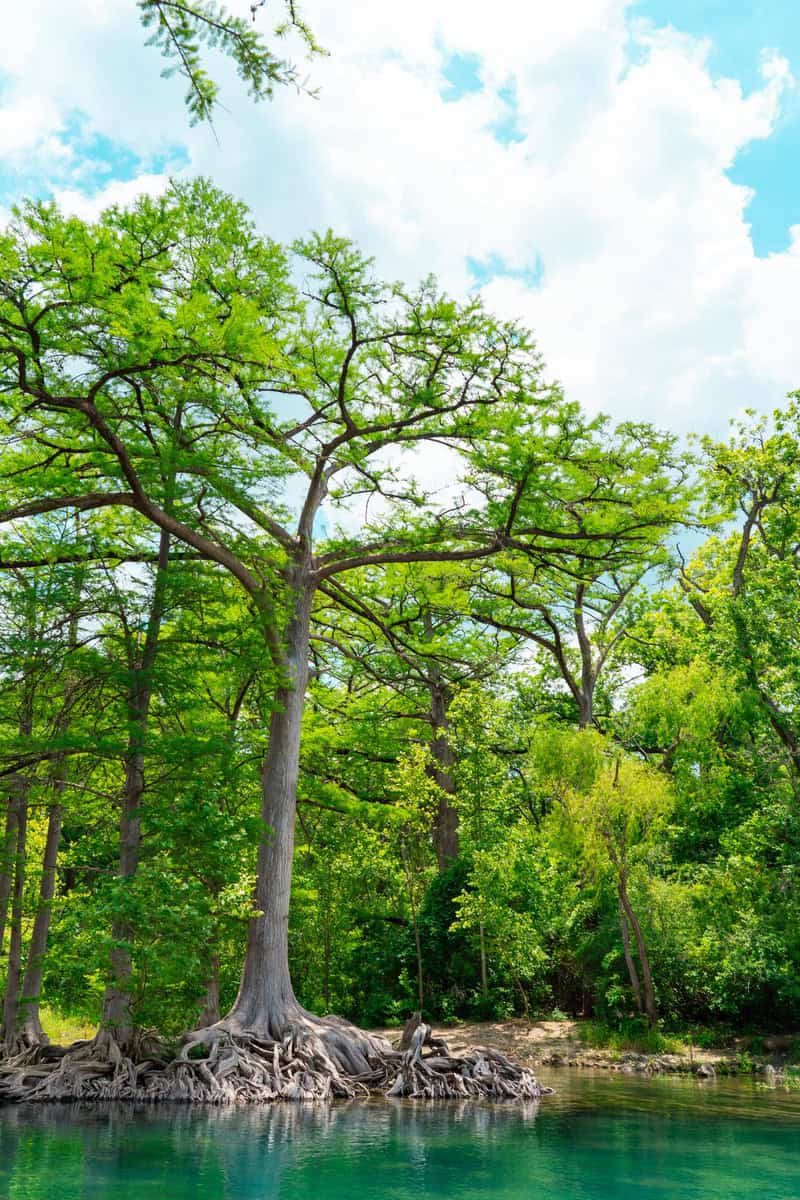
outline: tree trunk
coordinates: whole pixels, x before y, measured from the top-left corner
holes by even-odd
[[[14,858],[17,839],[18,815],[18,808],[12,792],[9,796],[7,802],[5,826],[3,841],[2,854],[0,858],[0,962],[3,956],[5,945],[5,933],[14,872]]]
[[[11,900],[11,914],[6,988],[3,1007],[2,1039],[9,1042],[17,1033],[18,1013],[22,979],[22,936],[24,892],[26,867],[28,802],[31,786],[31,779],[21,776],[13,781],[9,803],[15,814],[7,826],[13,828],[15,833],[15,842],[12,848],[13,858],[8,870],[13,869],[13,884],[10,892]],[[32,676],[28,675],[23,685],[19,717],[18,732],[21,740],[30,739],[33,730],[34,688]],[[32,620],[28,632],[33,630],[34,624]]]
[[[48,1041],[39,1020],[39,1004],[52,911],[52,902],[55,892],[57,859],[60,842],[63,813],[62,805],[58,802],[49,809],[48,825],[41,876],[39,899],[29,948],[20,1004],[19,1027],[26,1040],[32,1044]],[[66,772],[66,761],[61,761],[57,786],[59,801],[63,792]]]
[[[26,855],[29,781],[23,780],[16,785],[13,800],[17,813],[16,845],[15,849],[7,978],[3,1009],[2,1035],[4,1041],[10,1041],[16,1036],[22,976],[22,934]]]
[[[40,1024],[39,1005],[52,912],[52,903],[55,893],[57,864],[60,845],[64,808],[63,803],[69,768],[67,755],[62,751],[55,761],[53,775],[54,801],[48,812],[48,824],[40,879],[39,898],[26,963],[18,1021],[18,1026],[24,1040],[31,1046],[45,1044],[49,1041]],[[75,682],[66,686],[62,709],[55,725],[55,735],[62,738],[69,726],[71,710],[75,695]],[[78,641],[79,608],[83,580],[82,574],[69,621],[68,654],[76,649]]]
[[[581,661],[580,685],[575,681],[574,690],[579,710],[579,728],[582,730],[590,727],[593,721],[593,700],[598,671],[593,660],[591,641],[587,631],[584,616],[584,604],[586,584],[579,584],[576,590],[574,606],[574,620]]]
[[[125,778],[119,826],[119,851],[118,878],[128,883],[137,872],[141,843],[141,808],[145,782],[145,742],[152,689],[152,676],[165,608],[166,577],[169,564],[170,535],[162,531],[160,537],[157,570],[141,659],[131,665],[131,679],[127,699],[129,735],[125,760]],[[132,964],[132,942],[135,932],[129,917],[125,914],[117,917],[112,924],[111,979],[103,996],[102,1025],[122,1047],[129,1047],[134,1033],[132,1006],[133,969]]]
[[[482,994],[484,1001],[488,1000],[489,993],[488,984],[487,957],[484,925],[481,918],[478,925],[479,937],[480,959],[481,982]]]
[[[630,934],[627,915],[620,895],[619,907],[620,926],[625,960],[638,1011],[641,1015],[644,1011],[643,1005],[641,985],[632,954],[630,944]]]
[[[594,688],[593,683],[584,680],[578,694],[579,720],[579,729],[584,730],[588,728],[592,725],[594,719],[593,714],[593,696]]]
[[[218,953],[214,952],[210,955],[209,964],[209,974],[207,980],[203,1008],[198,1019],[198,1028],[205,1028],[220,1020],[221,1015],[220,1004],[220,959]]]
[[[649,962],[649,957],[640,924],[630,902],[627,890],[627,879],[625,873],[620,877],[619,890],[619,897],[626,917],[634,933],[642,974],[642,998],[645,1015],[651,1028],[655,1028],[658,1023],[658,1017],[653,980]]]
[[[221,1020],[220,975],[220,960],[218,948],[220,936],[217,908],[222,885],[218,880],[212,880],[207,885],[209,893],[214,902],[209,942],[208,972],[202,1009],[198,1017],[197,1028],[204,1029]],[[246,697],[255,677],[255,673],[248,673],[237,690],[232,709],[228,714],[228,727],[221,759],[220,781],[221,796],[232,785],[237,726]],[[224,801],[220,798],[219,805],[220,811],[225,812]]]
[[[129,706],[129,720],[136,723],[128,747],[125,781],[119,826],[119,859],[117,875],[121,880],[130,881],[137,871],[141,841],[141,799],[144,788],[144,753],[135,745],[145,732],[147,705],[137,707],[135,702]],[[102,1014],[102,1023],[113,1035],[117,1042],[124,1046],[130,1042],[133,1033],[132,1000],[132,965],[131,946],[134,930],[128,916],[117,916],[112,924],[113,947],[110,954],[112,978],[105,992]],[[143,698],[146,689],[142,688],[138,699]]]
[[[288,924],[294,844],[296,798],[302,720],[308,676],[309,635],[313,588],[305,579],[297,579],[294,610],[286,635],[284,678],[277,689],[270,720],[268,748],[262,772],[262,812],[265,834],[258,851],[256,897],[257,914],[250,920],[243,973],[238,995],[225,1023],[232,1029],[255,1032],[279,1039],[292,1016],[302,1012],[294,994],[288,967]]]
[[[434,847],[440,872],[446,870],[459,855],[458,812],[453,802],[456,791],[453,772],[455,757],[447,733],[448,724],[446,694],[435,670],[430,679],[432,740],[431,749],[434,760],[433,778],[440,790],[438,809],[433,828]]]
[[[424,983],[422,950],[418,919],[417,908],[414,892],[414,883],[407,851],[404,843],[401,837],[400,848],[412,918],[412,924],[414,933],[417,968],[417,982],[419,1009],[420,1015],[424,1009]]]
[[[330,925],[326,917],[323,936],[323,995],[325,1011],[330,1011],[330,973],[331,951]]]

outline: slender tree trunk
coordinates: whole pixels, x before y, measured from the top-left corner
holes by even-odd
[[[518,976],[514,975],[513,980],[514,984],[520,994],[522,1000],[524,1016],[527,1021],[530,1021],[530,1009],[528,996]]]
[[[488,1000],[489,991],[488,986],[487,956],[485,934],[483,922],[481,918],[478,925],[480,954],[480,964],[481,978],[482,996],[484,1000]]]
[[[63,806],[58,802],[50,807],[40,886],[39,899],[29,947],[20,1003],[19,1026],[24,1037],[30,1043],[44,1043],[48,1040],[41,1026],[39,1015],[39,1005],[55,888],[57,860],[61,835]],[[62,761],[59,768],[59,779],[56,786],[59,798],[63,792],[66,773],[66,762]]]
[[[119,826],[119,859],[117,875],[121,880],[130,881],[137,871],[141,841],[141,800],[144,788],[144,753],[135,747],[135,742],[145,734],[146,712],[131,706],[128,718],[136,720],[136,728],[128,747],[125,781]],[[132,999],[132,967],[131,944],[135,932],[128,916],[118,916],[112,923],[113,946],[110,954],[112,977],[104,995],[102,1023],[123,1047],[129,1043],[133,1034]]]
[[[22,979],[22,944],[23,908],[26,868],[28,803],[31,785],[30,778],[20,776],[12,785],[10,804],[15,814],[11,822],[15,830],[15,841],[13,849],[13,882],[11,890],[11,917],[9,929],[9,945],[6,988],[3,1007],[2,1039],[9,1042],[17,1033],[18,1013]],[[20,740],[30,739],[33,729],[34,685],[30,674],[23,685],[18,729]],[[33,634],[35,617],[32,617],[28,633]]]
[[[655,992],[646,944],[640,924],[631,904],[627,890],[627,878],[625,872],[620,876],[619,891],[619,898],[628,922],[634,933],[642,975],[642,997],[644,1012],[652,1029],[658,1025],[658,1015],[655,997]]]
[[[126,766],[119,827],[119,861],[117,875],[123,881],[130,882],[137,872],[141,843],[141,809],[145,783],[145,742],[152,689],[152,676],[165,608],[166,579],[169,562],[170,535],[162,531],[160,537],[157,571],[141,659],[132,665],[132,676],[127,699],[129,734],[126,756]],[[135,931],[129,917],[124,914],[115,919],[112,925],[111,978],[103,1000],[102,1025],[122,1047],[129,1047],[134,1035],[134,1022],[132,1010],[132,988],[133,984],[132,943]]]
[[[63,802],[69,767],[66,753],[61,752],[56,761],[53,774],[54,803],[49,808],[47,829],[40,881],[39,898],[27,957],[20,1004],[19,1027],[24,1039],[31,1045],[48,1043],[48,1039],[41,1026],[39,1006],[52,913],[52,904],[55,893],[57,864],[60,845],[64,808]],[[58,736],[63,736],[69,727],[70,715],[75,693],[75,683],[66,687],[61,713],[56,722],[55,731]],[[73,652],[77,647],[81,582],[70,618],[68,651]]]
[[[579,714],[579,729],[584,730],[588,728],[592,725],[594,719],[593,714],[593,693],[594,689],[592,685],[584,681],[579,692],[578,698]]]
[[[438,808],[433,829],[434,844],[439,870],[444,871],[459,855],[458,812],[453,802],[456,792],[454,776],[455,757],[448,737],[447,702],[444,688],[438,676],[438,671],[434,671],[430,680],[432,740],[431,749],[434,761],[433,778],[440,791]]]
[[[585,584],[579,584],[575,592],[574,613],[575,626],[581,661],[580,684],[574,683],[574,689],[579,709],[579,728],[583,730],[591,726],[593,719],[593,699],[597,678],[597,671],[593,659],[591,640],[586,628],[583,608],[586,589]]]
[[[16,845],[15,849],[7,978],[3,1009],[3,1040],[10,1041],[16,1036],[22,977],[22,941],[23,907],[26,865],[28,800],[30,784],[26,779],[16,784],[13,802],[17,810]]]
[[[330,1008],[330,972],[331,950],[330,923],[326,918],[323,939],[323,994],[325,1009],[328,1012]]]
[[[209,948],[208,969],[203,1004],[196,1027],[203,1030],[221,1019],[219,931],[217,908],[222,884],[216,880],[208,885],[214,904]],[[256,675],[250,672],[242,682],[237,691],[232,708],[228,715],[229,722],[221,762],[221,792],[227,791],[232,783],[237,726],[246,697]],[[219,808],[224,811],[224,802],[220,799]]]
[[[400,845],[405,877],[412,917],[412,922],[415,940],[419,1012],[421,1014],[424,1009],[424,984],[422,951],[418,920],[417,909],[414,893],[414,887],[411,869],[406,848],[402,840]]]
[[[283,641],[285,647],[281,675],[270,720],[269,743],[262,774],[262,817],[266,832],[259,847],[255,901],[256,911],[249,924],[247,947],[239,991],[235,1003],[214,1034],[281,1042],[289,1032],[300,1040],[297,1044],[317,1039],[317,1053],[324,1055],[335,1070],[360,1076],[370,1071],[370,1057],[384,1053],[386,1043],[331,1016],[326,1022],[303,1009],[296,998],[291,981],[288,959],[288,929],[296,812],[296,801],[302,720],[309,669],[309,634],[314,585],[305,563],[296,563],[286,579],[294,593],[293,611]],[[194,1044],[204,1044],[201,1032],[194,1037]]]
[[[478,925],[481,983],[483,1000],[487,1002],[489,993],[488,983],[487,957],[485,931],[482,912],[482,899],[481,902]],[[476,810],[475,814],[476,818],[477,846],[479,850],[483,848],[482,798],[479,791],[477,798]]]
[[[424,1009],[424,990],[423,961],[421,943],[418,920],[414,911],[413,919],[413,923],[417,964],[417,981],[419,1009],[421,1013]]]
[[[262,772],[262,817],[266,832],[258,851],[256,897],[257,914],[250,920],[243,973],[238,995],[226,1022],[233,1031],[252,1031],[279,1039],[294,1015],[303,1014],[293,991],[288,964],[288,925],[294,843],[296,798],[302,719],[308,676],[309,632],[314,586],[300,576],[291,580],[295,588],[294,611],[285,636],[284,677],[276,691],[269,729],[269,744]]]
[[[12,791],[9,795],[7,801],[5,825],[0,863],[0,961],[2,961],[5,947],[5,935],[8,912],[14,873],[14,858],[17,839],[18,818],[19,814]]]
[[[632,954],[630,944],[630,934],[627,916],[620,895],[619,902],[619,908],[620,926],[625,960],[638,1011],[641,1015],[644,1011],[643,1005],[641,985]]]

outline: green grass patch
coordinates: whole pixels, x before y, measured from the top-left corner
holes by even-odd
[[[53,1044],[60,1045],[68,1045],[79,1040],[88,1040],[94,1037],[97,1030],[96,1025],[89,1023],[84,1019],[62,1014],[43,1004],[40,1008],[40,1020],[45,1033]]]
[[[614,1053],[632,1052],[645,1055],[666,1054],[686,1055],[689,1051],[688,1045],[680,1039],[649,1028],[641,1022],[629,1021],[613,1026],[597,1021],[589,1021],[580,1026],[580,1037],[590,1048],[608,1050]]]

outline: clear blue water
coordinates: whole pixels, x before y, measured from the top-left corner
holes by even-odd
[[[4,1200],[274,1200],[403,1200],[450,1197],[468,1200],[775,1200],[800,1200],[800,1095],[760,1091],[749,1083],[653,1080],[562,1071],[550,1076],[560,1093],[528,1109],[380,1102],[327,1107],[271,1106],[256,1110],[215,1112],[196,1109],[62,1106],[0,1109],[0,1197]]]

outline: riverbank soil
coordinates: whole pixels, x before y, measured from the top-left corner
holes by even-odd
[[[433,1036],[444,1039],[452,1052],[459,1053],[484,1045],[494,1048],[521,1064],[532,1068],[570,1066],[625,1071],[715,1074],[742,1074],[779,1069],[795,1059],[788,1053],[793,1044],[800,1044],[800,1035],[782,1035],[763,1039],[764,1053],[755,1053],[747,1047],[752,1039],[737,1038],[724,1048],[708,1049],[677,1040],[679,1053],[644,1053],[633,1050],[596,1048],[587,1041],[589,1022],[569,1019],[530,1021],[519,1018],[514,1020],[465,1023],[447,1026],[434,1026]],[[385,1029],[380,1031],[389,1041],[399,1038],[399,1030]]]

